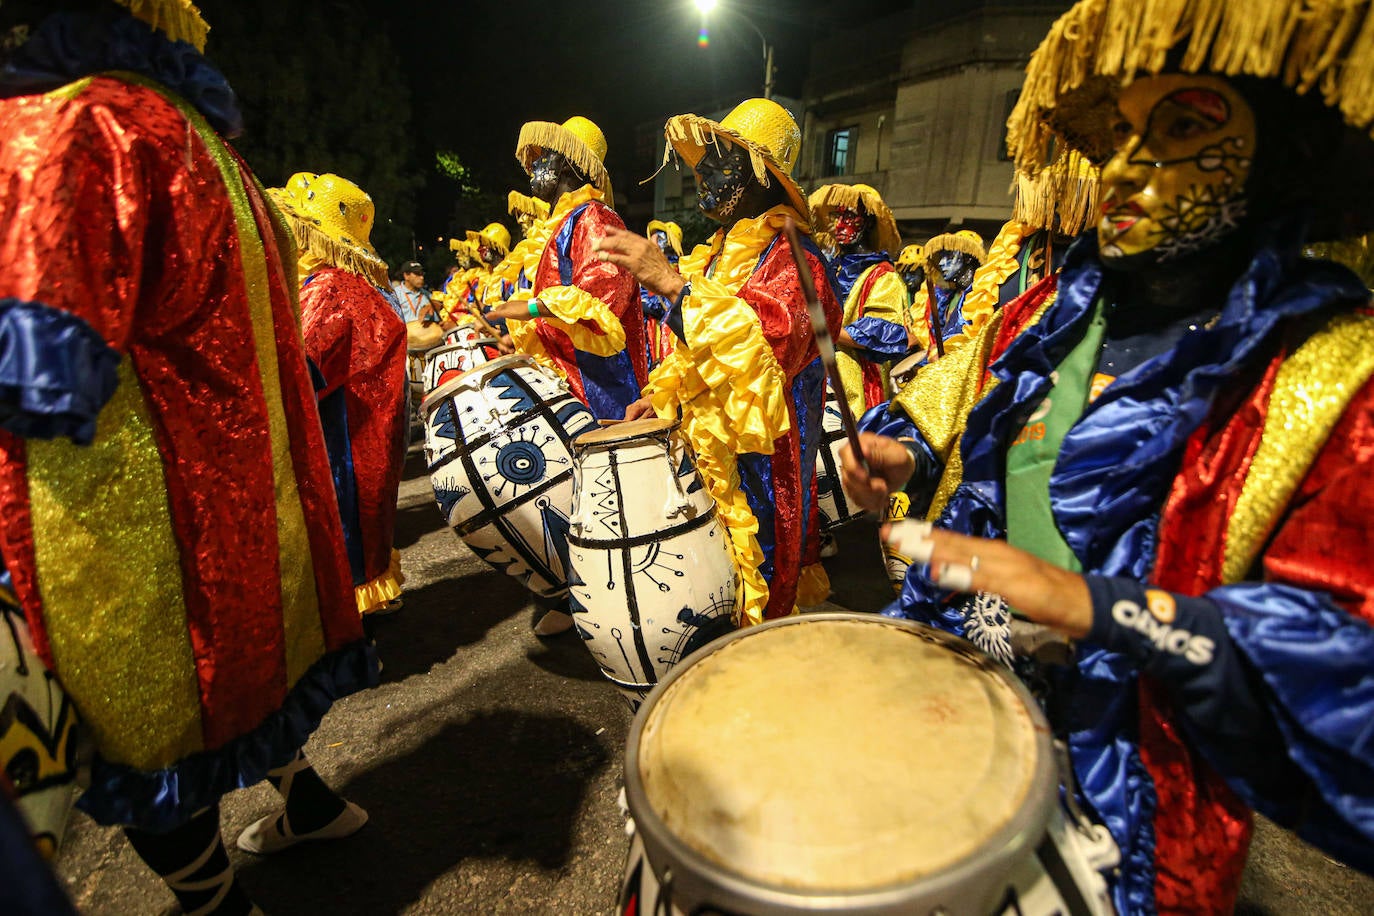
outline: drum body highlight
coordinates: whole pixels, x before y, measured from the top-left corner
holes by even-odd
[[[598,425],[589,410],[572,395],[565,382],[524,355],[498,357],[442,384],[426,397],[422,409],[425,425],[425,451],[435,497],[442,514],[471,550],[494,568],[512,576],[538,595],[560,597],[567,592],[567,539],[573,487],[572,440]]]
[[[636,705],[671,667],[702,645],[734,628],[737,575],[715,505],[696,471],[693,457],[670,421],[642,419],[583,434],[575,442],[575,493],[569,542],[573,575],[570,589],[577,630],[606,675]]]

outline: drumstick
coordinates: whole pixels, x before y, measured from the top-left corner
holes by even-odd
[[[803,291],[806,297],[808,310],[821,358],[837,400],[843,428],[854,456],[866,474],[868,467],[859,439],[856,423],[847,399],[837,363],[834,343],[830,334],[823,308],[818,299],[813,276],[794,222],[789,215],[785,220],[783,231],[787,238]]]
[[[484,315],[481,312],[481,307],[479,303],[468,303],[468,309],[470,313],[477,321],[484,331],[499,341],[502,336],[501,332],[488,322]]]

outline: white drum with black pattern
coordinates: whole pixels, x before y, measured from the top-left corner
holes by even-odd
[[[427,352],[424,357],[423,386],[426,394],[443,384],[499,356],[498,343],[494,338],[473,338],[437,347]]]
[[[597,425],[594,417],[560,377],[522,354],[497,358],[439,386],[424,400],[425,451],[435,498],[444,517],[471,550],[494,568],[510,575],[540,596],[557,597],[567,593],[567,538],[573,491],[572,440]]]
[[[840,472],[841,467],[840,450],[847,440],[837,398],[827,381],[825,402],[822,418],[822,438],[818,452],[816,469],[817,475],[818,504],[822,529],[828,531],[841,527],[863,516],[862,509],[850,502],[842,487]]]
[[[696,470],[693,457],[671,421],[648,419],[617,424],[583,434],[575,440],[575,495],[569,539],[573,575],[569,586],[577,631],[609,679],[636,705],[668,670],[700,646],[732,630],[738,582],[726,531],[718,518],[715,505]]]

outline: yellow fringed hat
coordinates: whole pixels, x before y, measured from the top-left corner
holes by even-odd
[[[467,231],[467,240],[469,248],[474,253],[484,245],[497,249],[503,257],[509,253],[510,249],[511,235],[507,227],[497,221],[489,224],[479,232]]]
[[[791,176],[799,153],[801,138],[800,131],[793,116],[774,101],[756,98],[744,101],[718,122],[693,114],[677,115],[665,124],[665,134],[670,147],[692,168],[704,157],[706,145],[720,139],[741,146],[748,152],[755,176],[764,187],[771,184],[770,174],[780,182],[805,227],[811,227],[811,214],[806,197]],[[671,154],[665,149],[665,165]]]
[[[375,208],[371,197],[355,184],[336,175],[300,172],[291,176],[283,189],[270,189],[269,194],[285,213],[292,228],[298,248],[319,258],[326,263],[364,276],[381,285],[387,284],[387,267],[370,243],[370,233],[375,219]]]
[[[1075,236],[1096,224],[1099,213],[1100,170],[1076,151],[1070,151],[1055,169],[1048,169],[1037,175],[1031,175],[1020,169],[1016,169],[1013,186],[1015,221],[1038,229],[1057,230],[1068,236]]]
[[[1231,77],[1246,76],[1278,82],[1300,95],[1314,93],[1344,120],[1345,126],[1367,140],[1374,136],[1374,23],[1370,0],[1171,0],[1155,3],[1138,0],[1081,0],[1057,20],[1029,62],[1021,95],[1007,122],[1007,144],[1019,170],[1042,185],[1038,193],[1058,201],[1077,199],[1070,185],[1082,176],[1074,155],[1099,163],[1112,153],[1111,118],[1118,91],[1138,76],[1158,74],[1166,70]],[[1370,219],[1368,201],[1352,201],[1347,193],[1345,200],[1323,199],[1318,221],[1334,224],[1347,217]],[[1361,151],[1351,158],[1352,167],[1367,169],[1372,156]]]
[[[915,243],[904,247],[893,264],[899,272],[924,266],[924,247]]]
[[[961,230],[955,233],[943,234],[930,239],[923,247],[927,264],[934,265],[939,253],[945,251],[956,251],[970,255],[981,265],[987,258],[985,246],[980,236],[971,230]]]
[[[134,16],[150,25],[154,29],[162,32],[174,41],[183,41],[192,45],[199,51],[204,52],[209,28],[200,11],[190,0],[114,0],[118,4],[128,9]]]
[[[822,186],[812,193],[809,200],[816,226],[829,229],[831,215],[834,210],[842,208],[855,209],[861,207],[876,218],[877,248],[891,255],[901,249],[901,239],[895,218],[877,190],[866,184],[831,184]]]
[[[682,256],[683,231],[676,222],[669,221],[651,220],[646,226],[646,234],[651,236],[654,231],[663,231],[668,238],[670,246],[677,255]]]
[[[508,212],[514,217],[525,216],[537,219],[543,219],[547,217],[550,211],[548,203],[535,197],[513,190],[508,193]]]
[[[603,193],[607,206],[614,206],[612,185],[604,163],[608,148],[604,134],[596,124],[583,116],[575,116],[560,124],[538,121],[528,122],[522,126],[517,142],[516,158],[528,174],[536,160],[548,149],[562,154],[588,178],[592,185]]]

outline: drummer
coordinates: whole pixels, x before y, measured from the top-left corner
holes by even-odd
[[[837,338],[837,360],[852,414],[856,418],[888,398],[890,362],[901,359],[907,349],[908,337],[906,314],[909,304],[906,286],[896,271],[888,253],[900,251],[901,243],[895,219],[876,189],[864,184],[849,185],[835,184],[822,186],[809,198],[818,229],[833,239],[837,251],[831,262],[843,307],[843,326]]]
[[[316,392],[343,526],[358,613],[365,615],[397,611],[401,605],[400,553],[393,546],[398,491],[406,444],[406,328],[376,286],[386,282],[386,266],[369,243],[375,210],[371,197],[351,182],[336,175],[297,173],[271,195],[285,212],[297,241],[302,328],[306,351],[323,379]]]
[[[1351,866],[1374,871],[1374,750],[1363,726],[1374,713],[1367,685],[1374,680],[1374,492],[1367,483],[1374,468],[1374,329],[1368,288],[1344,267],[1300,257],[1304,241],[1368,230],[1374,222],[1374,149],[1369,112],[1345,93],[1374,79],[1374,58],[1351,49],[1374,25],[1369,1],[1305,9],[1299,19],[1285,3],[1193,7],[1083,0],[1058,21],[1033,57],[1007,136],[1018,163],[1032,175],[1067,169],[1066,149],[1103,162],[1101,222],[1071,247],[1057,283],[1049,279],[1006,307],[989,379],[962,435],[962,477],[933,529],[909,530],[902,543],[916,559],[894,612],[952,630],[1008,660],[1030,624],[1010,621],[1008,608],[1077,642],[1074,653],[1051,668],[1020,658],[1046,676],[1054,728],[1066,737],[1081,800],[1111,831],[1123,860],[1111,880],[1120,912],[1229,912],[1234,906],[1256,809]],[[922,436],[908,444],[869,434],[863,443],[870,473],[845,463],[851,496],[874,508],[903,483],[929,494],[942,467]]]
[[[604,163],[607,147],[603,132],[587,118],[575,117],[563,123],[529,122],[522,126],[515,155],[530,176],[532,194],[549,204],[552,212],[534,231],[545,243],[532,265],[533,287],[528,295],[519,295],[494,309],[490,317],[506,321],[516,348],[556,367],[577,397],[584,402],[598,419],[622,419],[626,408],[639,398],[647,373],[644,326],[635,277],[622,269],[594,258],[595,245],[608,233],[625,227],[613,208],[613,189]]]
[[[608,233],[599,256],[633,272],[641,283],[673,303],[664,320],[680,340],[676,350],[654,371],[643,398],[625,414],[629,420],[655,413],[664,418],[682,417],[682,429],[696,454],[700,470],[730,531],[736,564],[741,576],[741,624],[755,623],[825,600],[830,586],[821,563],[815,472],[825,380],[795,262],[781,231],[789,217],[802,233],[810,233],[810,208],[791,174],[800,147],[800,132],[790,113],[771,100],[753,99],[741,103],[719,123],[689,113],[669,119],[665,131],[670,145],[696,172],[699,208],[723,228],[673,267],[653,241],[626,231]],[[840,311],[819,250],[806,238],[806,256],[833,336],[840,328]]]

